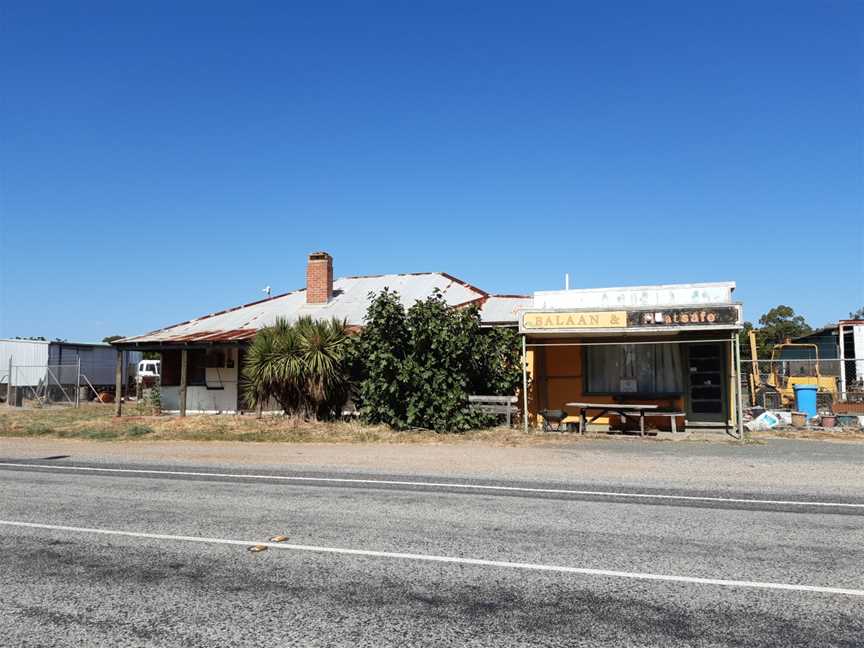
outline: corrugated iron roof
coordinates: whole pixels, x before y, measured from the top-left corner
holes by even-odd
[[[432,294],[437,287],[448,304],[456,306],[474,302],[481,303],[481,317],[485,320],[484,311],[497,318],[508,309],[513,297],[496,297],[448,274],[439,272],[345,277],[334,280],[334,295],[327,304],[306,304],[306,289],[295,291],[211,314],[142,335],[118,340],[117,344],[189,343],[194,342],[234,342],[252,338],[258,329],[274,324],[279,316],[292,322],[305,315],[323,319],[335,318],[346,321],[350,327],[362,327],[370,300],[368,296],[388,288],[397,292],[403,304],[408,307]],[[503,321],[515,321],[515,315]]]
[[[529,296],[519,295],[490,295],[483,302],[480,308],[480,317],[483,324],[494,325],[518,324],[518,318],[517,311],[521,309],[533,307],[533,298]]]

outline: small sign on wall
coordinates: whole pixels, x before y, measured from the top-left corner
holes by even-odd
[[[621,393],[636,393],[638,390],[638,383],[636,379],[632,378],[625,378],[620,380],[619,388]]]

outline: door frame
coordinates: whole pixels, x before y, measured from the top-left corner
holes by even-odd
[[[682,344],[685,352],[684,364],[685,376],[684,410],[687,415],[687,422],[706,423],[714,423],[727,425],[730,418],[729,370],[728,343],[693,340],[694,341]],[[719,349],[720,363],[721,414],[717,415],[708,415],[692,411],[691,392],[690,352],[693,345],[709,346],[715,346]]]

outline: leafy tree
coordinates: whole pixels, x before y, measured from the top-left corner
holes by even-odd
[[[398,293],[386,289],[373,296],[366,315],[366,324],[353,349],[352,363],[355,385],[359,385],[356,395],[361,415],[366,421],[373,423],[386,423],[397,428],[407,427],[405,394],[407,390],[405,363],[409,337],[405,310],[399,299]]]
[[[521,379],[519,339],[515,331],[481,328],[478,308],[474,307],[454,309],[447,304],[442,294],[438,293],[416,303],[406,312],[395,292],[386,290],[372,297],[365,327],[358,339],[357,354],[362,366],[358,374],[360,411],[365,421],[386,423],[397,428],[413,427],[445,431],[470,429],[486,422],[486,417],[468,408],[467,396],[471,393],[486,394],[513,394]]]
[[[750,358],[752,354],[751,351],[749,337],[750,332],[754,330],[752,322],[744,321],[742,330],[739,334],[739,341],[742,357]],[[758,347],[758,336],[757,338],[757,349]]]
[[[517,330],[512,328],[496,327],[482,330],[473,349],[474,361],[474,374],[471,379],[471,392],[477,394],[500,395],[513,395],[521,388],[522,378],[521,359],[522,361],[521,340]]]
[[[474,345],[479,333],[479,319],[476,308],[450,309],[441,293],[437,292],[425,300],[416,302],[407,312],[407,322],[410,335],[410,351],[404,366],[408,388],[407,399],[407,422],[409,426],[433,429],[437,431],[461,430],[470,429],[480,422],[477,412],[469,409],[467,398],[475,368]]]
[[[758,321],[761,327],[755,328],[751,322],[745,322],[740,336],[742,355],[749,358],[750,354],[749,331],[755,331],[758,357],[765,358],[769,356],[774,345],[784,342],[788,338],[796,338],[812,332],[812,328],[808,325],[804,317],[796,314],[791,307],[784,305],[779,305],[761,316]]]
[[[761,326],[760,333],[766,344],[772,347],[788,338],[795,338],[809,333],[813,330],[807,323],[804,317],[796,314],[790,306],[779,305],[760,317],[759,322]]]
[[[115,341],[123,338],[125,336],[119,335],[110,335],[110,336],[103,337],[102,342],[106,344],[109,344]]]
[[[864,306],[862,306],[862,307],[855,311],[849,313],[849,318],[852,319],[864,319]]]
[[[286,414],[291,413],[319,419],[336,417],[347,399],[349,391],[348,352],[350,341],[345,323],[337,320],[319,321],[305,317],[292,324],[280,317],[273,326],[260,329],[249,348],[242,371],[242,389],[247,402],[254,408],[264,404],[272,398],[276,400]]]

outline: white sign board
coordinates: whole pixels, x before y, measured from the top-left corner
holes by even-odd
[[[567,309],[598,308],[598,309],[683,306],[701,304],[732,304],[732,293],[735,287],[735,282],[684,284],[632,287],[547,291],[534,292],[534,309]]]

